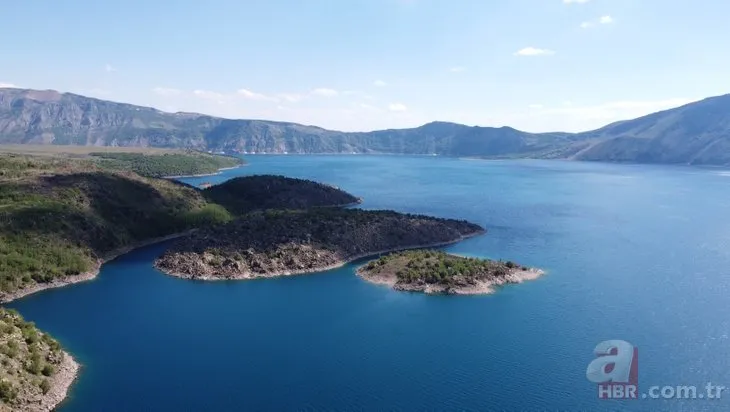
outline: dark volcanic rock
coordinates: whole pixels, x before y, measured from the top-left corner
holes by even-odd
[[[169,274],[185,277],[208,279],[225,278],[254,278],[312,272],[340,265],[355,258],[389,251],[455,242],[467,237],[483,233],[484,229],[474,224],[464,221],[398,213],[389,211],[366,211],[355,209],[320,209],[305,211],[272,211],[255,213],[221,227],[202,230],[180,240],[156,261],[156,267]]]

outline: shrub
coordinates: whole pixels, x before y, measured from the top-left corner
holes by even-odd
[[[51,385],[49,380],[47,379],[43,379],[40,384],[39,386],[42,391],[43,394],[46,394],[51,389]]]
[[[41,371],[43,375],[49,377],[55,373],[55,368],[51,365],[50,364],[46,364]]]
[[[17,390],[10,382],[2,380],[4,381],[0,381],[0,398],[3,402],[8,403],[12,402],[17,396]]]

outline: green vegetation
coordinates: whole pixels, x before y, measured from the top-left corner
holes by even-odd
[[[506,276],[516,271],[526,271],[530,269],[510,261],[506,262],[457,256],[436,250],[413,250],[393,253],[370,262],[360,269],[360,273],[366,277],[384,279],[391,278],[396,289],[407,290],[424,290],[430,287],[435,287],[439,291],[449,292],[462,288],[472,287],[481,282],[493,284],[503,282]]]
[[[50,282],[58,278],[82,273],[93,269],[101,257],[114,250],[148,239],[186,230],[193,227],[227,220],[224,211],[215,212],[215,206],[209,205],[198,190],[172,181],[146,178],[130,173],[112,173],[103,170],[87,159],[49,158],[7,155],[0,157],[0,168],[4,173],[0,177],[0,296],[34,284]]]
[[[118,170],[129,170],[146,177],[159,177],[206,174],[216,173],[219,169],[239,166],[244,162],[239,158],[228,156],[215,155],[194,151],[187,151],[183,153],[146,154],[142,153],[98,152],[92,152],[89,156],[100,158],[99,164],[103,169]]]
[[[297,209],[318,206],[330,206],[357,201],[354,196],[327,185],[277,176],[256,176],[237,178],[204,191],[172,180],[142,177],[124,168],[126,160],[117,165],[118,170],[111,170],[92,157],[7,155],[0,155],[0,301],[9,299],[15,291],[95,270],[100,260],[114,251],[148,240],[196,228],[225,224],[237,216],[252,210],[275,208]],[[113,153],[113,161],[151,155]],[[175,156],[160,153],[159,158]]]
[[[167,273],[185,277],[214,278],[245,278],[276,275],[284,273],[303,273],[342,263],[356,257],[388,250],[458,241],[465,237],[483,232],[482,228],[469,222],[384,211],[368,211],[357,209],[318,208],[301,211],[270,210],[251,214],[214,229],[203,229],[180,240],[156,261],[156,266]]]
[[[12,310],[0,308],[0,365],[0,410],[7,406],[12,410],[20,409],[31,404],[36,404],[41,394],[47,393],[51,387],[51,381],[63,360],[64,355],[58,342],[47,335],[40,332],[33,323],[24,321],[18,313]]]

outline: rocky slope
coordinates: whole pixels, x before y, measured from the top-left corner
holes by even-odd
[[[220,227],[202,230],[181,239],[156,261],[156,267],[169,274],[186,278],[205,279],[246,279],[313,272],[338,266],[356,258],[391,250],[396,250],[455,242],[484,232],[483,228],[469,222],[398,213],[389,211],[366,211],[355,209],[318,209],[306,211],[272,211],[255,213]]]
[[[372,261],[358,269],[357,274],[365,279],[374,283],[389,285],[396,290],[418,292],[430,294],[479,294],[492,293],[497,286],[534,279],[543,274],[540,270],[527,268],[510,261],[506,262],[457,256],[434,250],[418,250],[393,253]]]

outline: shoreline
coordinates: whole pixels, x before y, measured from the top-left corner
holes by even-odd
[[[538,279],[546,273],[544,270],[533,268],[525,270],[513,270],[504,277],[485,282],[478,280],[476,284],[467,287],[455,288],[449,291],[447,287],[441,285],[399,284],[396,276],[374,276],[363,273],[361,265],[356,272],[357,276],[365,281],[376,285],[387,286],[393,290],[403,292],[421,293],[429,295],[486,295],[495,293],[497,288],[503,286],[513,284],[519,284],[524,282]]]
[[[228,167],[224,168],[220,168],[217,172],[200,174],[188,175],[180,175],[164,176],[160,178],[164,179],[174,179],[185,178],[200,177],[204,177],[220,175],[222,171],[227,170],[231,170],[247,166],[247,162],[237,166]]]
[[[162,242],[178,238],[192,233],[195,229],[192,229],[187,231],[168,235],[137,242],[133,244],[119,248],[104,255],[97,260],[92,269],[86,272],[76,275],[69,276],[46,283],[37,283],[31,286],[17,290],[13,292],[5,294],[0,294],[0,304],[5,304],[16,300],[45,290],[63,287],[95,279],[98,275],[102,265],[136,249]]]
[[[186,274],[182,274],[171,272],[159,267],[156,261],[152,264],[156,269],[167,275],[183,279],[209,281],[229,281],[244,280],[267,279],[288,276],[292,276],[323,272],[339,268],[357,260],[373,256],[400,251],[428,248],[439,247],[451,245],[476,236],[482,235],[487,232],[483,230],[470,234],[461,236],[460,238],[454,240],[421,245],[411,245],[382,250],[365,253],[344,258],[337,262],[330,265],[309,269],[278,272],[263,274],[242,274],[231,277],[218,277],[214,276],[194,277]]]
[[[52,411],[65,400],[72,385],[79,375],[80,365],[68,352],[63,351],[63,360],[52,380],[51,388],[46,394],[42,395],[39,401],[39,410],[48,411]]]

